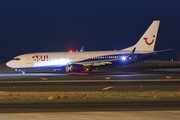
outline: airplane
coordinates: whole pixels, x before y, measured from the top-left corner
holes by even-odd
[[[15,57],[11,60],[6,63],[7,66],[21,72],[23,74],[25,74],[25,70],[29,70],[50,69],[63,69],[67,72],[76,72],[87,71],[88,73],[92,73],[92,69],[93,67],[102,66],[107,66],[112,67],[117,66],[121,66],[134,63],[145,60],[154,56],[159,52],[162,52],[172,50],[170,49],[162,50],[158,51],[154,51],[154,48],[156,40],[160,21],[155,19],[149,27],[136,44],[130,47],[121,50],[109,51],[95,51],[73,52],[51,52],[33,53],[20,55]],[[84,47],[80,50],[83,51]]]

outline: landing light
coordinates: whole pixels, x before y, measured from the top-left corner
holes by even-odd
[[[122,56],[122,60],[125,61],[126,60],[126,56]]]

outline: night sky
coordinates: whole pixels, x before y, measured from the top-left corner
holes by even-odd
[[[155,50],[159,50],[172,48],[174,50],[157,54],[157,55],[151,59],[160,60],[169,60],[172,58],[177,61],[177,57],[180,53],[180,0],[171,0],[167,1],[163,0],[143,0],[141,1],[135,0],[66,0],[62,1],[44,0],[0,0],[0,63],[4,63],[16,56],[21,54],[39,52],[61,52],[80,49],[83,45],[85,47],[85,51],[113,50],[115,49],[119,50],[134,45],[140,38],[152,22],[154,20],[161,20],[157,39],[155,47]]]

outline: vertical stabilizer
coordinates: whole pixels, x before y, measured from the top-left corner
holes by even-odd
[[[136,47],[136,50],[139,51],[154,51],[155,41],[156,43],[157,34],[159,26],[160,21],[159,20],[155,20],[146,31],[140,39],[134,46],[124,49],[125,50],[131,50]]]

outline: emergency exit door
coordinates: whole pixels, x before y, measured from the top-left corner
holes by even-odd
[[[133,57],[133,61],[137,61],[137,54],[134,54]]]

